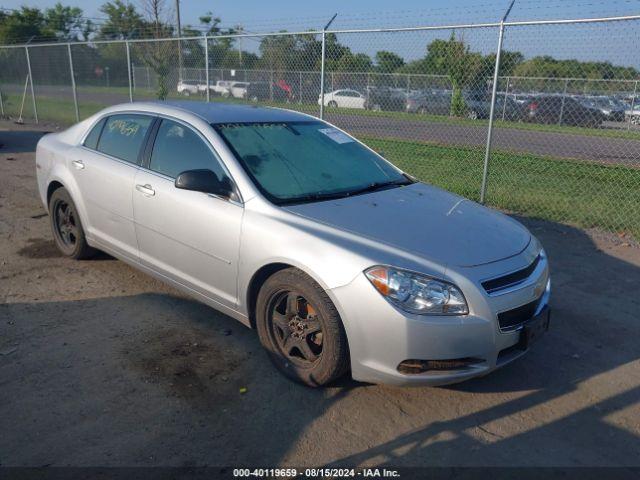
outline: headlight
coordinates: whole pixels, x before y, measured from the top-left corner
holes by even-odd
[[[405,311],[418,314],[449,315],[463,315],[468,313],[468,307],[463,294],[455,285],[429,276],[386,266],[374,266],[364,272],[369,280],[382,296]]]

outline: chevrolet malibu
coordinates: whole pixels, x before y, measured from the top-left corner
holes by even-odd
[[[184,102],[180,103],[132,103],[110,107],[64,131],[44,136],[37,145],[36,168],[40,198],[49,212],[54,240],[62,253],[74,259],[85,259],[101,249],[253,328],[274,365],[287,376],[310,386],[322,386],[348,372],[358,381],[404,385],[444,385],[483,375],[520,357],[548,329],[550,284],[547,256],[537,239],[514,219],[412,178],[342,130],[311,116],[276,108]]]

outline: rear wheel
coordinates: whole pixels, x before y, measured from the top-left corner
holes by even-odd
[[[280,371],[293,380],[315,387],[324,385],[344,374],[348,368],[349,357],[346,336],[338,312],[324,290],[314,281],[301,271],[294,268],[289,268],[275,273],[263,285],[258,296],[256,308],[256,322],[259,337],[271,360]]]
[[[54,191],[49,202],[49,215],[53,234],[55,242],[59,250],[66,256],[76,259],[84,259],[93,256],[97,251],[87,244],[83,228],[76,207],[67,190],[63,187]]]

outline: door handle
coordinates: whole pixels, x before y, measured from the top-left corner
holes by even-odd
[[[136,184],[136,190],[137,190],[145,195],[150,196],[156,195],[155,194],[155,190],[148,184],[143,185],[139,184]]]
[[[77,169],[84,169],[85,167],[85,166],[82,160],[76,160],[72,161],[73,166]]]

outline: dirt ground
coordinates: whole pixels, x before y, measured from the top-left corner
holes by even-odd
[[[1,123],[0,128],[0,453],[1,466],[277,466],[363,465],[424,466],[640,466],[640,250],[623,237],[598,235],[559,224],[523,219],[548,249],[552,270],[554,312],[550,332],[523,359],[483,378],[446,388],[398,388],[359,384],[347,379],[327,389],[313,390],[289,382],[271,367],[253,331],[108,256],[80,262],[62,258],[53,246],[47,216],[36,195],[34,149],[42,128]]]

